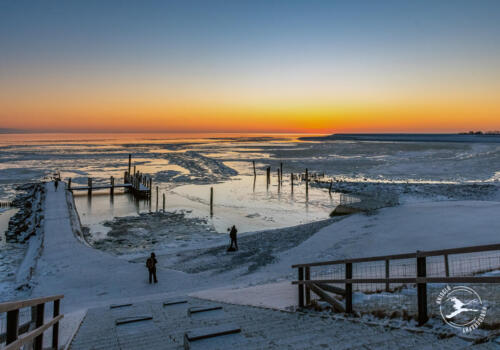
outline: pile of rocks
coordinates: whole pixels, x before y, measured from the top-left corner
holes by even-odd
[[[45,187],[40,183],[36,183],[32,184],[26,184],[18,187],[16,190],[20,191],[13,202],[13,205],[20,210],[10,219],[8,229],[5,234],[7,242],[15,242],[24,243],[32,236],[36,234],[41,227],[44,216],[43,213],[43,206],[45,194]]]

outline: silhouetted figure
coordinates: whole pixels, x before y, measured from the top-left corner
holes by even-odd
[[[55,190],[56,192],[58,188],[59,179],[57,177],[54,182]]]
[[[149,274],[149,283],[151,284],[154,279],[154,283],[157,283],[156,271],[156,267],[157,261],[155,257],[155,253],[151,253],[150,259],[149,257],[146,262],[146,267],[148,268]]]
[[[228,231],[230,231],[230,235],[231,243],[230,248],[229,246],[228,251],[236,251],[238,250],[237,239],[237,230],[234,224]]]

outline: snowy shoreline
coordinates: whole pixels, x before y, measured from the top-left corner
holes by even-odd
[[[371,214],[357,214],[339,219],[332,219],[279,229],[247,234],[240,238],[240,251],[231,255],[225,252],[226,244],[223,239],[206,248],[188,249],[173,253],[159,255],[158,285],[150,286],[147,281],[143,257],[124,256],[117,257],[90,247],[82,237],[79,217],[70,193],[64,192],[64,183],[56,193],[51,183],[47,183],[44,211],[46,217],[44,222],[43,249],[34,271],[32,296],[64,293],[63,311],[72,315],[63,327],[72,331],[89,307],[109,304],[119,300],[146,300],[151,297],[184,295],[189,294],[216,300],[222,295],[227,295],[227,302],[234,301],[247,304],[282,305],[277,308],[294,308],[296,304],[295,292],[289,281],[294,278],[296,272],[290,266],[295,263],[407,252],[409,248],[427,250],[469,245],[496,243],[500,225],[495,219],[500,207],[500,201],[439,201],[409,202],[379,210]],[[273,285],[280,289],[268,288],[269,301],[265,302],[266,294],[259,295],[259,290]],[[469,232],[481,232],[471,236]]]

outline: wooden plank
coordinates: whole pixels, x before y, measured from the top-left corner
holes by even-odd
[[[239,326],[232,324],[227,324],[225,325],[221,325],[194,329],[185,333],[186,338],[190,341],[194,341],[225,335],[237,333],[241,332],[241,328]]]
[[[18,350],[20,347],[28,342],[32,341],[33,339],[41,334],[56,323],[60,321],[63,317],[63,315],[59,315],[51,320],[47,323],[31,331],[20,337],[14,342],[10,344],[3,348],[3,350]]]
[[[112,304],[110,305],[110,309],[114,309],[119,308],[132,306],[134,304],[130,303],[125,303],[127,304]]]
[[[345,296],[346,292],[345,289],[343,289],[339,287],[334,286],[324,283],[316,283],[317,286],[322,289],[328,292],[340,295]]]
[[[185,299],[170,299],[163,302],[163,306],[168,306],[181,304],[189,302]]]
[[[120,318],[115,320],[115,323],[117,326],[120,325],[131,323],[139,322],[148,320],[152,320],[154,318],[150,315],[140,315],[138,316],[133,316]]]
[[[338,284],[353,283],[351,284],[360,283],[378,283],[383,284],[387,282],[392,283],[417,283],[417,277],[408,277],[406,278],[391,278],[387,279],[383,278],[377,278],[355,279],[331,279],[303,281],[292,281],[292,284],[305,284],[312,283],[316,284],[319,283]]]
[[[325,301],[332,305],[335,310],[339,312],[345,312],[345,308],[343,304],[339,301],[329,295],[315,284],[311,284],[310,287],[311,291],[312,291],[319,296]]]
[[[192,314],[205,312],[217,310],[221,310],[222,308],[222,306],[200,306],[196,307],[192,307],[187,310],[187,313],[189,317]]]
[[[0,306],[0,313],[2,313],[7,312],[12,310],[24,308],[38,305],[39,304],[45,303],[64,298],[64,295],[53,295],[55,296],[50,296],[46,297],[30,299],[26,300],[16,301],[1,303]]]
[[[353,283],[351,284],[360,283],[375,283],[379,284],[392,283],[464,283],[500,283],[500,276],[483,276],[479,277],[418,277],[396,278],[391,278],[387,279],[383,278],[350,279],[327,279],[321,280],[299,281],[292,281],[292,284],[314,284],[321,283],[336,284]]]

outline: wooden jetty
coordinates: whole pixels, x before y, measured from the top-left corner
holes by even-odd
[[[71,177],[68,181],[68,190],[73,191],[87,191],[90,196],[94,190],[110,189],[110,195],[113,195],[115,188],[124,188],[128,191],[134,194],[135,197],[142,198],[150,198],[152,190],[152,180],[151,176],[142,173],[134,168],[134,174],[130,174],[131,166],[131,156],[129,153],[128,171],[124,171],[123,183],[115,184],[115,178],[111,175],[109,185],[105,184],[93,185],[93,179],[89,177],[87,186],[71,186]]]

